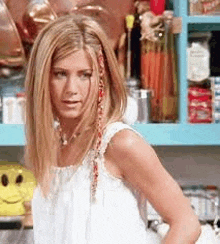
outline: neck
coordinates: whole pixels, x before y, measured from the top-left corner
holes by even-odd
[[[79,119],[75,120],[77,119],[60,119],[60,125],[62,129],[63,133],[67,134],[65,135],[70,135],[76,132],[80,120]]]
[[[60,121],[60,125],[62,129],[61,135],[63,142],[64,146],[65,145],[69,144],[72,139],[73,139],[79,134],[78,129],[79,120],[67,119],[63,119],[61,120]]]

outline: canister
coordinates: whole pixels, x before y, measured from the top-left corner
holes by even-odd
[[[138,108],[138,112],[137,123],[150,123],[151,121],[151,103],[152,91],[147,89],[138,89],[132,91],[132,96],[137,100]]]

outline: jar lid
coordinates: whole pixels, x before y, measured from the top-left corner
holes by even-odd
[[[207,185],[206,188],[208,190],[217,190],[217,186],[213,185]]]
[[[17,99],[19,97],[25,97],[25,93],[24,92],[20,92],[16,94]]]
[[[136,98],[145,98],[149,97],[152,92],[151,90],[145,89],[136,89],[138,90],[134,90],[133,93]]]
[[[131,78],[127,79],[126,83],[127,81],[127,86],[130,88],[138,88],[140,84],[139,80],[138,80],[134,78]]]

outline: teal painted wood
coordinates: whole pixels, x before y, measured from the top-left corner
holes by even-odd
[[[173,7],[174,5],[174,12],[176,16],[187,17],[188,15],[188,0],[174,0],[173,5],[174,3]]]
[[[187,15],[188,11],[188,5],[186,0],[175,0],[174,3],[174,12],[175,16],[179,16],[182,17],[182,31],[177,37],[177,47],[178,63],[179,85],[179,123],[184,124],[188,123],[187,122],[187,70],[187,52],[186,52],[188,41],[188,25],[187,21],[188,17]]]
[[[220,146],[220,124],[136,124],[132,126],[132,127],[142,134],[142,135],[149,144],[157,146],[161,146],[163,145],[170,146],[174,145],[185,146],[195,146],[202,145],[200,146],[209,145],[216,145]],[[5,125],[1,124],[0,127],[0,146],[25,146],[24,125]]]
[[[188,16],[186,20],[189,23],[206,23],[210,24],[211,23],[215,24],[216,23],[220,23],[220,16]]]
[[[0,124],[0,146],[22,146],[25,144],[24,133],[24,126],[22,125],[12,125]]]
[[[181,146],[194,146],[215,145],[220,146],[220,124],[150,124],[146,125],[142,124],[135,124],[133,127],[142,135],[149,144],[157,146],[170,146],[174,145]]]
[[[220,22],[218,23],[190,23],[188,26],[188,30],[191,31],[196,31],[194,32],[203,31],[205,32],[210,31],[220,31]]]
[[[177,36],[177,47],[179,75],[179,88],[180,92],[179,105],[179,124],[136,124],[132,126],[142,134],[145,139],[152,145],[158,146],[162,145],[171,146],[175,145],[184,146],[196,146],[215,145],[220,146],[220,124],[188,124],[187,121],[187,56],[186,51],[188,40],[188,31],[193,29],[196,30],[201,31],[220,30],[220,16],[188,16],[188,0],[174,0],[174,15],[182,17],[182,33]],[[0,146],[25,146],[24,125],[8,125],[0,124]]]

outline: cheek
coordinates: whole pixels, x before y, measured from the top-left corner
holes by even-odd
[[[93,90],[93,86],[91,82],[89,82],[87,83],[82,85],[81,88],[81,94],[83,94],[84,98],[87,98],[91,95],[89,94],[95,92]]]
[[[57,85],[56,85],[51,82],[50,85],[50,93],[51,101],[53,105],[57,105],[55,104],[60,100],[61,92],[61,88]]]

